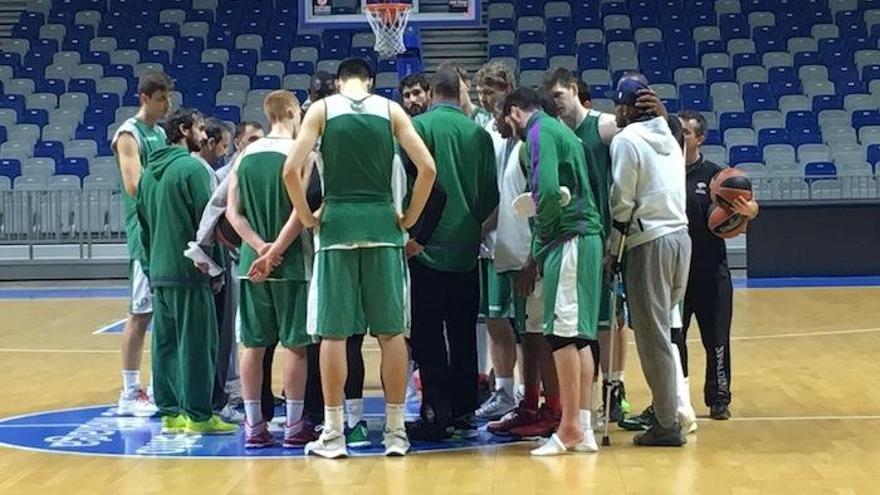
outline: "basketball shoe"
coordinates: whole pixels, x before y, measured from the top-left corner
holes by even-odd
[[[269,431],[265,421],[253,426],[250,425],[245,422],[245,441],[244,445],[246,449],[265,448],[275,445],[275,441],[273,436]]]
[[[145,390],[141,388],[121,391],[119,396],[116,413],[120,416],[151,417],[157,413],[158,409]]]
[[[315,455],[326,458],[333,459],[347,457],[348,455],[344,436],[340,432],[324,429],[318,439],[307,444],[304,449],[305,455]]]

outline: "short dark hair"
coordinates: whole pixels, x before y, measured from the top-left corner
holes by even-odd
[[[232,134],[232,131],[226,123],[214,117],[210,117],[205,120],[205,130],[208,139],[212,139],[216,142],[220,142],[222,139],[222,135],[224,132]]]
[[[191,129],[195,122],[205,117],[197,110],[192,108],[181,108],[173,113],[169,118],[165,124],[165,129],[167,137],[167,144],[173,144],[178,143],[184,137],[180,129],[181,126],[187,129]]]
[[[367,81],[373,78],[373,70],[365,59],[351,57],[344,60],[338,65],[337,78],[342,81],[352,78],[357,78],[363,81]]]
[[[443,61],[437,68],[438,71],[444,69],[451,69],[455,71],[461,80],[468,84],[470,83],[470,77],[468,73],[463,66],[456,62],[452,61]]]
[[[400,82],[398,90],[401,94],[405,88],[419,86],[426,92],[430,89],[430,85],[427,79],[424,74],[420,73],[415,73],[407,76],[403,79]]]
[[[687,109],[678,113],[678,117],[683,120],[687,121],[692,120],[696,121],[697,125],[696,131],[699,136],[705,136],[708,130],[708,124],[704,116],[698,111]]]
[[[545,72],[543,78],[543,87],[546,91],[550,91],[556,85],[566,86],[577,85],[578,79],[572,71],[564,68],[558,68],[556,69],[552,69]]]
[[[326,71],[318,71],[312,77],[309,90],[311,102],[314,102],[326,97],[333,95],[336,91],[335,82],[336,76]]]
[[[556,102],[551,93],[544,91],[537,91],[541,102],[541,108],[544,112],[553,117],[557,117],[558,115]]]
[[[447,67],[438,70],[433,76],[431,84],[431,90],[433,95],[438,98],[443,98],[458,101],[460,97],[460,89],[461,87],[459,75],[454,69]]]
[[[151,96],[158,91],[164,91],[169,92],[174,89],[174,82],[168,75],[161,71],[148,71],[139,76],[138,89],[138,95],[143,94],[147,96]]]
[[[543,109],[543,101],[540,93],[532,88],[524,87],[519,87],[511,93],[507,95],[504,101],[502,115],[506,116],[510,115],[511,109],[517,107],[525,111]]]
[[[239,139],[247,132],[247,128],[250,127],[255,128],[253,129],[263,130],[263,127],[261,123],[257,121],[242,121],[236,124],[234,136],[235,139]]]
[[[582,80],[578,79],[577,83],[578,93],[578,98],[582,105],[587,102],[591,101],[591,93],[588,85]]]

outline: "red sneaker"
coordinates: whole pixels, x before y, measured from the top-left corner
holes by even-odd
[[[558,428],[561,417],[561,411],[553,411],[542,405],[538,413],[538,419],[531,423],[511,430],[510,434],[517,437],[526,438],[549,437]]]
[[[298,448],[303,447],[308,443],[317,440],[320,434],[316,428],[317,426],[310,420],[306,418],[291,425],[286,425],[284,431],[283,448]]]
[[[245,449],[253,449],[270,447],[275,445],[275,440],[268,428],[266,422],[262,422],[256,425],[252,426],[245,422]]]
[[[504,416],[500,420],[489,422],[487,426],[487,430],[494,435],[510,435],[512,430],[519,427],[533,423],[539,420],[539,412],[535,410],[526,409],[521,401],[515,409]]]

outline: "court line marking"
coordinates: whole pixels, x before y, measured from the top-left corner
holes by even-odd
[[[120,325],[124,325],[127,321],[127,319],[122,319],[120,320],[115,322],[107,325],[91,333],[94,335],[101,334],[108,331],[113,328]]]

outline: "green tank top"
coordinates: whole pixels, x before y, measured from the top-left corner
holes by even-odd
[[[150,126],[134,117],[125,121],[118,129],[114,135],[111,145],[114,152],[120,135],[127,133],[132,135],[137,143],[142,171],[147,167],[147,157],[154,151],[167,146],[167,138],[164,130],[160,125]],[[141,228],[137,219],[136,198],[129,195],[123,187],[122,195],[123,217],[126,234],[126,241],[130,259],[144,261],[143,247],[141,243]],[[118,153],[116,153],[117,165],[119,167]]]
[[[393,163],[395,147],[390,118],[390,101],[372,94],[358,102],[338,94],[321,100],[326,104],[326,122],[320,145],[322,160],[320,167],[324,196],[324,207],[320,226],[317,232],[316,245],[318,249],[388,246],[402,246],[404,237],[393,202]]]
[[[282,169],[288,153],[293,143],[293,139],[267,137],[250,144],[243,154],[237,170],[237,174],[241,213],[260,237],[269,242],[277,238],[288,219],[293,209],[282,178]],[[283,261],[269,276],[269,280],[307,281],[311,278],[312,248],[309,234],[305,230],[291,245],[285,253]],[[241,257],[238,267],[239,278],[246,278],[251,265],[258,255],[249,245],[243,243],[241,250]]]
[[[611,225],[610,204],[611,169],[610,148],[602,140],[599,131],[599,117],[602,113],[591,110],[574,133],[580,138],[584,146],[590,172],[591,184],[600,215],[604,234],[607,236],[610,232]]]

